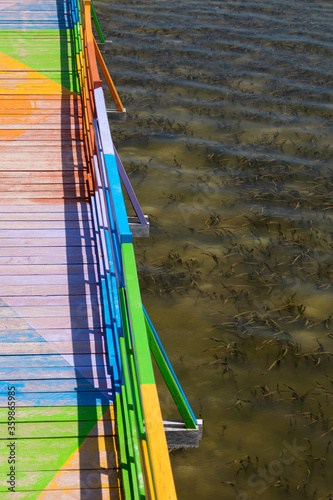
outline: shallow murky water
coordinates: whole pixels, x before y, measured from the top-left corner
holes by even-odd
[[[333,300],[332,215],[333,204],[332,119],[332,38],[333,4],[319,0],[222,1],[164,0],[94,2],[109,44],[101,48],[129,114],[126,123],[112,123],[113,137],[145,213],[151,217],[151,238],[137,241],[136,252],[144,303],[157,329],[196,415],[204,419],[204,436],[199,449],[171,453],[179,500],[213,499],[244,500],[292,498],[332,499],[332,482]],[[177,419],[177,413],[166,390],[160,385],[164,417]]]

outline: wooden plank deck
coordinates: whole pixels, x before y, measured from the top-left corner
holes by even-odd
[[[82,108],[73,45],[71,7],[68,0],[19,0],[14,2],[2,0],[0,4],[0,323],[0,499],[117,499],[121,497],[120,476],[114,408],[114,392],[108,364],[99,277],[99,263],[89,198],[89,178],[82,125]],[[15,462],[9,463],[10,455]]]

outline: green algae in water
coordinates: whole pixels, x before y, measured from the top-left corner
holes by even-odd
[[[280,0],[271,3],[232,1],[139,2],[119,0],[110,4],[95,0],[106,36],[114,42],[101,48],[129,114],[126,123],[111,123],[114,140],[145,212],[149,214],[152,228],[149,240],[136,240],[136,254],[143,299],[196,415],[204,419],[204,435],[199,449],[170,453],[179,499],[232,499],[243,500],[293,498],[332,499],[332,369],[333,335],[332,148],[331,35],[332,7],[321,1],[298,0],[292,3]],[[166,389],[160,384],[161,405],[165,418],[179,418]]]

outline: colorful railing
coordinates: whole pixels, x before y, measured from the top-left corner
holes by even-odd
[[[196,420],[145,310],[142,306],[132,240],[122,190],[121,179],[129,195],[141,224],[146,224],[145,220],[113,144],[110,132],[103,90],[98,68],[98,63],[120,113],[124,110],[92,33],[91,15],[98,22],[90,0],[71,0],[75,27],[76,54],[83,108],[83,124],[87,156],[90,161],[93,190],[91,197],[98,251],[102,258],[100,266],[101,281],[110,367],[113,372],[118,430],[124,494],[126,499],[155,499],[160,500],[175,499],[176,495],[151,358],[151,351],[176,403],[187,428],[194,429],[198,426]]]

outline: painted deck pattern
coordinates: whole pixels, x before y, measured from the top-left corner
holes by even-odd
[[[0,6],[0,326],[0,499],[118,499],[121,494],[115,423],[113,407],[114,393],[108,368],[100,289],[99,270],[91,208],[89,201],[89,177],[85,154],[82,121],[82,110],[73,39],[70,0],[2,0]],[[15,394],[16,415],[14,436],[8,433],[8,391],[10,387]],[[11,442],[15,444],[15,493],[8,490],[10,466],[8,462]]]

